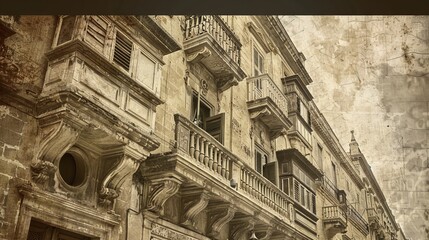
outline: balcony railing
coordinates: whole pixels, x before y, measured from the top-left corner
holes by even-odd
[[[368,208],[367,211],[369,224],[370,228],[375,229],[379,229],[377,228],[382,227],[382,224],[381,219],[376,209],[372,208]]]
[[[323,186],[325,191],[330,194],[333,198],[338,199],[338,189],[335,185],[330,179],[325,176],[322,179],[322,186]]]
[[[241,171],[240,188],[242,190],[253,198],[257,199],[264,205],[269,207],[283,216],[289,218],[288,209],[289,204],[292,204],[292,200],[287,194],[282,191],[275,185],[252,168],[248,167],[242,167]]]
[[[353,223],[363,234],[367,235],[368,233],[368,224],[367,222],[362,216],[352,205],[348,205],[347,210],[347,214],[349,221]]]
[[[346,213],[338,206],[326,206],[328,207],[323,207],[323,221],[330,222],[334,222],[339,221],[346,225]]]
[[[177,149],[189,155],[194,163],[199,167],[214,174],[219,177],[229,181],[232,177],[231,175],[233,162],[239,162],[240,160],[213,137],[186,118],[178,114],[175,115],[176,127],[176,133]],[[238,163],[241,167],[240,178],[240,188],[237,190],[252,198],[258,200],[262,205],[270,208],[279,214],[284,217],[289,218],[288,204],[292,204],[292,199],[283,192],[275,185],[265,178],[255,170],[243,163]]]
[[[250,78],[247,80],[248,90],[248,100],[247,104],[251,119],[260,121],[267,125],[270,130],[270,138],[274,139],[284,133],[292,127],[292,124],[288,117],[287,98],[267,74],[264,74],[259,76]]]
[[[219,16],[214,15],[200,16],[202,15],[192,16],[188,16],[185,20],[185,40],[188,40],[200,35],[207,33],[214,39],[229,56],[233,61],[240,65],[241,60],[240,53],[241,43],[235,35],[231,30]]]
[[[194,124],[188,119],[176,113],[174,116],[176,124],[176,140],[178,144],[178,148],[187,153],[193,160],[197,164],[209,170],[218,176],[229,181],[230,177],[232,161],[237,161],[235,156],[212,136],[202,129]]]
[[[269,97],[286,116],[288,115],[287,102],[288,102],[284,94],[272,80],[267,73],[259,76],[250,78],[247,80],[249,89],[248,94],[248,100],[250,101],[259,99]]]

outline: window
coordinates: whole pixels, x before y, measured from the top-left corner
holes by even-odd
[[[140,82],[144,84],[146,86],[151,89],[154,89],[154,84],[156,69],[156,62],[149,58],[146,54],[141,51],[139,51],[137,60],[136,79]]]
[[[255,170],[261,174],[264,174],[264,167],[268,162],[268,158],[267,154],[263,151],[262,150],[260,147],[256,146],[255,149]]]
[[[84,40],[96,49],[101,52],[103,52],[104,47],[107,34],[107,29],[108,23],[104,20],[101,18],[97,16],[90,16],[88,20],[86,34]]]
[[[68,41],[72,39],[72,36],[76,19],[76,16],[66,16],[60,18],[60,26],[61,24],[60,30],[58,36],[57,45],[59,45]]]
[[[75,147],[72,147],[61,157],[58,163],[58,171],[60,176],[61,182],[63,182],[69,190],[73,190],[81,186],[86,182],[87,178],[88,170],[86,162],[86,158],[84,152],[79,149]]]
[[[337,186],[337,177],[336,166],[331,160],[331,170],[332,180],[335,186]]]
[[[258,76],[262,74],[263,74],[263,58],[261,53],[254,47],[253,50],[254,69],[254,76]]]
[[[289,190],[289,179],[287,178],[283,178],[282,181],[282,188],[283,192],[284,192],[288,195],[290,195]]]
[[[308,109],[303,102],[299,99],[298,98],[297,105],[297,110],[299,113],[299,114],[306,123],[310,125],[310,113]]]
[[[319,167],[323,172],[323,149],[318,143],[317,146],[317,159]]]
[[[223,138],[224,128],[224,119],[226,114],[222,113],[212,116],[212,112],[211,108],[202,97],[198,98],[198,94],[193,94],[191,108],[191,119],[193,123],[203,129],[208,133],[214,137],[217,141],[223,144],[224,140]]]
[[[310,211],[315,214],[316,212],[316,202],[315,194],[311,191],[305,186],[301,184],[298,180],[294,179],[293,180],[293,197],[296,202],[297,202],[302,206]],[[288,185],[286,189],[285,186],[285,182],[288,183],[287,179],[283,179],[283,191],[287,193],[289,195],[290,193],[284,190],[289,190]]]
[[[125,36],[118,32],[117,31],[116,38],[114,52],[113,61],[116,63],[128,72],[130,67],[132,48],[132,42],[128,40]]]

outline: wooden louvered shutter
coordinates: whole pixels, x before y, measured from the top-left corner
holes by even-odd
[[[121,34],[118,32],[116,36],[116,39],[114,52],[113,61],[119,65],[124,69],[127,71],[129,71],[131,59],[132,47],[132,42],[127,39]]]

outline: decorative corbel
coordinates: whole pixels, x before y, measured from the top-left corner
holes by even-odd
[[[184,225],[194,230],[195,230],[195,226],[196,216],[203,210],[207,207],[209,200],[209,198],[208,191],[199,188],[197,192],[193,191],[194,192],[182,192],[182,198],[184,209],[183,220],[182,225]]]
[[[231,222],[230,234],[230,238],[234,240],[238,240],[242,239],[243,236],[248,233],[254,228],[256,221],[253,217],[242,217],[244,218],[235,219],[232,221]]]
[[[114,200],[118,197],[120,193],[120,189],[122,185],[128,176],[130,176],[136,172],[141,162],[145,160],[150,152],[142,148],[135,149],[132,143],[130,143],[124,147],[124,148],[118,164],[105,176],[100,188],[99,195],[99,203],[106,207],[112,204]]]
[[[186,57],[187,62],[192,63],[198,62],[205,58],[209,57],[212,53],[207,47],[203,47],[201,50],[187,56],[187,59]]]
[[[146,189],[147,197],[145,203],[145,209],[149,211],[153,212],[161,216],[164,214],[164,205],[167,200],[175,194],[177,193],[183,180],[183,179],[177,176],[173,175],[171,176],[165,177],[149,180],[146,181]]]
[[[266,107],[263,108],[263,109],[256,111],[252,111],[250,114],[250,118],[255,120],[261,117],[266,115],[270,115],[271,113],[271,111]]]
[[[270,239],[272,235],[274,230],[272,226],[267,226],[269,227],[266,227],[262,229],[255,229],[255,231],[258,235],[259,236],[258,239],[261,240],[266,240]]]
[[[218,90],[220,93],[224,91],[232,86],[234,86],[238,85],[238,80],[234,77],[235,76],[231,74],[229,75],[228,75],[217,78],[217,86]]]
[[[236,211],[236,207],[228,203],[221,203],[217,204],[213,204],[208,210],[208,224],[209,228],[208,235],[209,236],[215,239],[219,239],[219,235],[221,230],[223,226],[233,218]]]
[[[40,120],[40,132],[41,140],[38,148],[39,150],[37,154],[37,162],[33,162],[30,168],[33,181],[45,187],[48,186],[53,186],[54,182],[54,175],[56,171],[55,164],[68,149],[75,144],[79,134],[82,128],[79,126],[72,126],[63,120],[56,119],[52,121],[52,119],[47,118]]]

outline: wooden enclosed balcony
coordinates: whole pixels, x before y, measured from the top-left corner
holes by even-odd
[[[219,16],[213,15],[196,15],[185,18],[184,29],[184,38],[183,47],[186,54],[188,62],[200,62],[215,76],[219,90],[223,91],[234,85],[237,85],[246,75],[240,66],[241,59],[241,55],[240,51],[242,46],[238,38],[229,27]]]
[[[268,74],[264,74],[259,76],[250,78],[247,80],[248,92],[248,103],[247,101],[248,110],[252,119],[258,119],[265,123],[269,127],[271,138],[276,138],[282,133],[289,129],[292,125],[291,121],[288,118],[287,100],[285,96],[275,83],[272,80]]]

